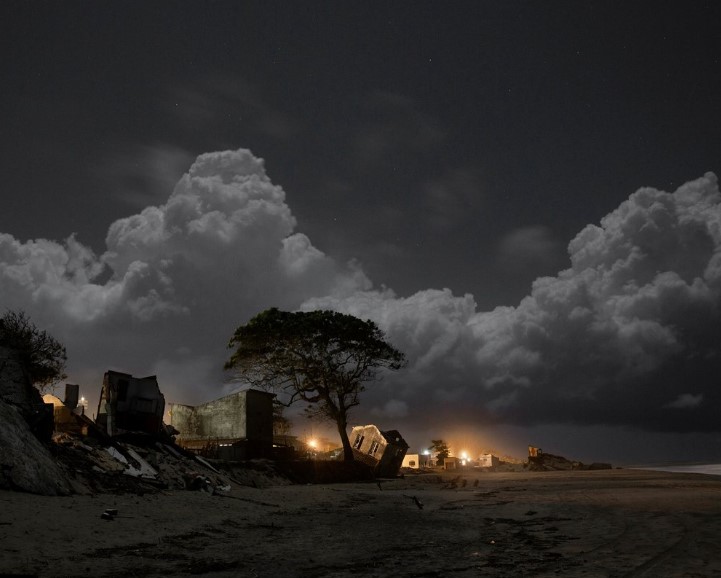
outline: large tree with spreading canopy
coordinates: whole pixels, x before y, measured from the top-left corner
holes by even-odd
[[[374,322],[332,311],[288,312],[272,308],[253,317],[248,323],[237,328],[227,347],[235,350],[225,365],[226,370],[233,370],[239,378],[251,384],[278,393],[280,402],[287,406],[297,401],[307,401],[310,413],[335,422],[343,445],[344,460],[353,460],[353,454],[346,429],[349,410],[359,404],[359,395],[365,388],[365,383],[377,380],[382,369],[397,370],[405,365],[405,356],[386,341],[383,333]]]

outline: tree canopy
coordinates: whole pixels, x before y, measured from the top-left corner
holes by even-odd
[[[23,311],[7,311],[0,319],[0,346],[16,350],[19,355],[19,359],[31,383],[41,391],[67,377],[64,372],[67,357],[65,347],[45,331],[37,328]]]
[[[430,450],[436,454],[436,459],[438,463],[442,465],[445,458],[449,457],[450,453],[449,447],[446,442],[442,439],[437,439],[435,440],[431,440]]]
[[[364,383],[378,379],[380,369],[397,370],[405,365],[405,356],[387,342],[383,333],[374,322],[332,311],[288,312],[272,308],[253,317],[248,323],[237,328],[227,347],[235,350],[225,365],[226,370],[234,370],[238,377],[254,385],[276,392],[284,398],[281,402],[288,405],[300,400],[309,403],[310,412],[335,422],[343,444],[345,460],[353,460],[353,455],[346,429],[349,409],[359,404],[359,395],[365,388]]]

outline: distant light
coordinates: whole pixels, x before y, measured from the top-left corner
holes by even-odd
[[[317,440],[313,439],[310,439],[308,442],[308,446],[315,449],[315,447],[316,449],[318,444]]]
[[[467,452],[463,451],[461,453],[461,457],[464,462],[467,460],[468,460],[468,456]]]

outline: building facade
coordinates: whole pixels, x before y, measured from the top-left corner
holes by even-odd
[[[217,457],[228,459],[246,459],[271,456],[273,444],[273,393],[250,389],[242,391],[196,406],[177,404],[170,404],[170,425],[178,431],[176,442],[181,446],[200,453],[213,454]]]
[[[405,454],[401,467],[406,468],[419,469],[421,466],[421,459],[420,461],[421,456],[418,454]]]
[[[479,467],[485,467],[492,468],[497,466],[501,463],[499,457],[492,454],[480,454],[478,462]]]

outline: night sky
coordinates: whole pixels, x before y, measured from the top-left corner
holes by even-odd
[[[714,2],[243,2],[64,2],[0,2],[1,110],[0,307],[23,310],[68,346],[68,376],[94,401],[105,369],[157,375],[168,402],[198,403],[233,391],[222,368],[233,329],[270,305],[288,309],[331,308],[374,319],[411,361],[407,369],[369,387],[350,421],[401,430],[415,451],[442,436],[457,450],[493,448],[523,457],[529,443],[577,459],[622,462],[721,458],[721,198],[714,173],[721,170],[721,4]],[[312,426],[300,419],[294,433],[302,435]]]

